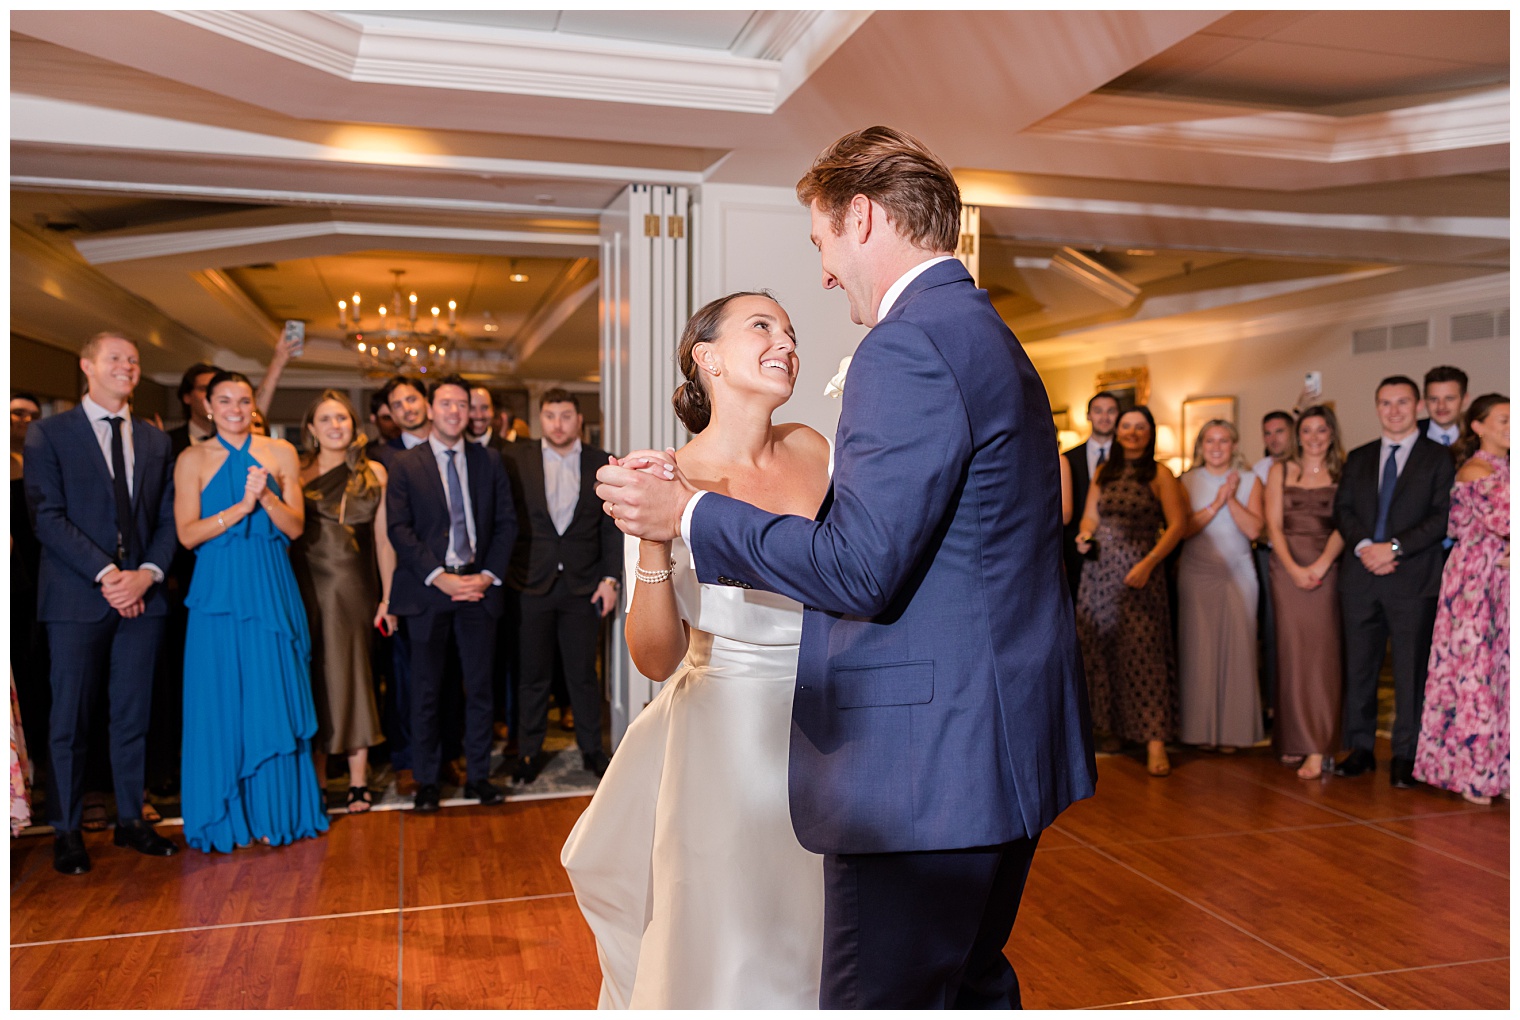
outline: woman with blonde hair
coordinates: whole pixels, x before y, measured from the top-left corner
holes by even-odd
[[[319,727],[313,745],[318,780],[325,780],[328,754],[347,756],[350,778],[347,802],[350,814],[368,811],[373,800],[367,785],[367,749],[383,740],[370,670],[371,625],[387,635],[396,627],[387,602],[396,560],[385,527],[386,470],[366,456],[366,437],[358,427],[359,417],[346,395],[333,389],[325,390],[304,414],[301,431],[300,479],[305,500],[306,528],[290,552],[305,606],[312,640],[312,686]]]
[[[1334,410],[1320,405],[1304,409],[1291,433],[1288,457],[1270,468],[1265,496],[1266,526],[1274,550],[1270,566],[1270,587],[1277,627],[1278,678],[1274,719],[1274,746],[1286,764],[1302,761],[1297,776],[1310,781],[1327,773],[1339,744],[1343,669],[1341,617],[1337,583],[1339,558],[1346,544],[1335,526],[1334,501],[1345,457]]]
[[[1216,419],[1204,423],[1196,438],[1192,468],[1182,476],[1190,511],[1178,567],[1180,739],[1185,743],[1228,752],[1255,744],[1264,735],[1257,677],[1256,638],[1259,589],[1250,545],[1262,533],[1262,490],[1240,454],[1238,429],[1228,421]]]

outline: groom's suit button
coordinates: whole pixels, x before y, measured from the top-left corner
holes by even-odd
[[[748,590],[752,588],[752,586],[744,582],[720,575],[717,580],[721,584]]]

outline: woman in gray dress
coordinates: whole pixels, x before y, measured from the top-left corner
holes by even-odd
[[[1232,423],[1218,419],[1207,422],[1197,434],[1192,468],[1181,477],[1191,506],[1186,538],[1178,565],[1180,738],[1185,743],[1228,752],[1254,745],[1263,735],[1256,660],[1258,585],[1251,545],[1263,528],[1263,494],[1240,454],[1238,432]]]
[[[327,389],[305,414],[300,477],[306,501],[306,528],[290,552],[307,613],[312,643],[312,678],[318,730],[313,742],[318,778],[325,784],[327,754],[343,754],[349,761],[348,812],[368,811],[372,801],[367,784],[367,748],[383,741],[371,674],[371,628],[385,626],[387,634],[394,631],[396,619],[387,610],[395,557],[384,527],[386,469],[364,456],[366,438],[358,429],[356,412],[344,393]]]

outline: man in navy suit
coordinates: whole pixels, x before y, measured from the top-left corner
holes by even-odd
[[[399,616],[411,650],[411,754],[416,783],[415,807],[420,813],[439,810],[442,751],[439,707],[445,662],[452,639],[463,670],[465,701],[464,745],[467,773],[464,795],[489,805],[502,802],[505,795],[488,781],[493,712],[492,671],[497,627],[504,605],[501,579],[506,578],[517,527],[506,473],[498,453],[464,439],[469,409],[469,385],[461,376],[450,375],[434,383],[429,399],[433,426],[427,441],[393,457],[387,495],[388,532],[397,557],[389,610]]]
[[[598,491],[626,532],[657,541],[683,534],[699,581],[773,590],[805,604],[788,777],[792,822],[802,846],[825,855],[825,924],[821,1008],[1019,1006],[1018,981],[1004,954],[1039,835],[1069,803],[1092,795],[1095,778],[1086,695],[1062,564],[1059,470],[1055,430],[1044,387],[1022,348],[952,253],[957,245],[961,204],[954,177],[919,141],[877,126],[846,136],[824,152],[798,186],[822,260],[824,287],[845,290],[854,322],[873,327],[854,355],[843,397],[832,487],[816,520],[776,516],[716,493],[696,493],[681,480],[613,465],[600,469]]]
[[[1421,395],[1414,381],[1402,375],[1382,380],[1375,395],[1382,436],[1348,454],[1335,497],[1337,527],[1345,541],[1339,580],[1346,667],[1346,686],[1343,713],[1343,742],[1350,753],[1333,768],[1336,776],[1355,777],[1375,769],[1377,682],[1386,651],[1391,643],[1395,711],[1392,732],[1391,785],[1401,788],[1414,787],[1413,767],[1422,714],[1424,692],[1444,562],[1442,541],[1446,534],[1455,467],[1449,449],[1428,438],[1415,419]]]
[[[1089,399],[1087,413],[1092,432],[1086,441],[1063,454],[1069,465],[1072,482],[1072,517],[1062,530],[1063,558],[1066,566],[1067,580],[1073,603],[1077,597],[1084,558],[1075,548],[1075,538],[1078,534],[1092,477],[1114,452],[1115,431],[1120,411],[1119,398],[1111,392],[1101,391]]]
[[[141,376],[136,344],[118,334],[101,333],[84,344],[80,364],[89,388],[78,407],[32,425],[25,442],[24,485],[41,552],[37,617],[47,626],[51,655],[52,704],[49,741],[53,765],[52,822],[55,829],[54,866],[64,874],[83,874],[91,868],[80,830],[89,711],[102,682],[108,682],[110,749],[118,816],[113,842],[152,856],[171,856],[179,849],[142,819],[146,740],[155,667],[167,608],[162,589],[164,569],[175,553],[171,445],[168,435],[130,413],[129,400]]]

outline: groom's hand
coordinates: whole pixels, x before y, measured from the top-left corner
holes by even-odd
[[[609,463],[598,470],[596,492],[620,530],[641,539],[666,543],[679,535],[681,518],[687,504],[697,491],[680,473],[674,462],[674,450],[662,451],[638,451],[622,459],[610,458]]]

